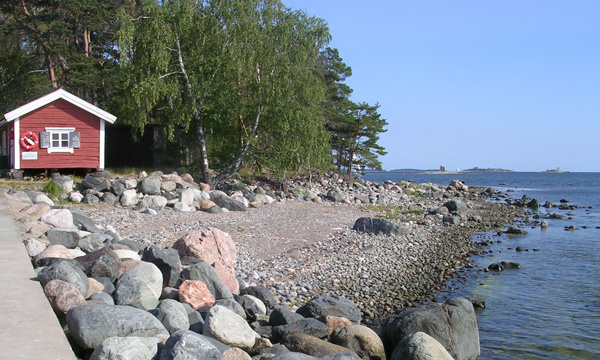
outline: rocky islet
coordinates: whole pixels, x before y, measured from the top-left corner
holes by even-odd
[[[97,209],[91,218],[113,210],[143,213],[152,217],[164,212],[172,215],[183,211],[200,211],[202,202],[215,200],[210,212],[245,211],[251,204],[293,201],[330,202],[344,204],[403,207],[415,220],[405,221],[364,218],[369,228],[343,229],[328,242],[315,242],[291,258],[283,254],[254,262],[242,248],[236,259],[236,248],[225,233],[217,235],[226,238],[220,247],[213,238],[206,241],[216,246],[198,252],[199,237],[194,243],[166,248],[161,241],[138,242],[124,238],[109,224],[96,224],[85,214],[67,209],[51,209],[53,201],[36,194],[32,202],[31,195],[15,192],[9,195],[24,205],[15,213],[30,235],[40,233],[37,238],[27,238],[26,244],[35,264],[41,266],[40,274],[55,273],[80,273],[94,280],[92,269],[96,269],[97,283],[109,283],[94,294],[83,294],[89,306],[83,306],[80,298],[70,304],[53,304],[60,317],[66,313],[67,325],[82,317],[101,323],[115,316],[114,309],[138,309],[146,313],[155,312],[165,330],[155,325],[147,325],[157,334],[151,335],[131,325],[122,325],[130,331],[126,334],[100,330],[104,339],[143,335],[158,339],[154,356],[170,351],[163,343],[170,344],[183,337],[195,338],[190,343],[203,344],[217,338],[252,355],[266,354],[276,338],[290,350],[312,348],[329,349],[332,342],[318,343],[332,334],[314,333],[314,326],[299,326],[304,318],[340,317],[348,319],[357,326],[361,321],[396,312],[434,290],[458,267],[474,247],[468,235],[497,223],[507,222],[515,214],[504,207],[483,202],[485,191],[472,191],[459,182],[444,188],[432,184],[418,189],[419,199],[414,200],[404,192],[415,189],[409,184],[393,184],[349,183],[334,177],[325,178],[308,188],[309,182],[298,181],[287,185],[287,192],[268,190],[271,195],[262,187],[233,185],[225,191],[210,190],[204,185],[186,181],[176,174],[143,176],[139,179],[112,179],[105,174],[84,178],[82,193],[104,199],[109,193],[120,200],[110,204],[111,208]],[[269,322],[275,305],[295,315],[293,330],[284,331]],[[184,300],[184,289],[176,289],[182,282],[195,281],[205,285],[193,298],[204,297],[207,301],[193,306]],[[201,280],[190,279],[189,270],[200,264],[215,269],[210,281],[205,274]],[[89,344],[77,339],[86,336],[74,333],[80,326],[68,326],[71,335],[83,349],[106,348],[99,343]],[[186,314],[174,308],[156,312],[170,297],[187,306]],[[244,333],[243,339],[229,339],[218,331],[219,323],[235,326],[234,337]],[[47,283],[61,281],[77,288],[79,282],[54,275],[45,277]],[[57,177],[61,183],[67,183],[65,195],[72,199],[79,199],[66,177]],[[348,344],[366,341],[334,340],[367,359],[364,349],[354,349]],[[233,300],[242,307],[243,313],[215,303],[224,300]],[[137,202],[123,199],[128,187],[136,193]],[[80,315],[90,306],[99,309],[95,315]],[[203,259],[201,255],[213,251],[222,256]],[[400,340],[386,348],[390,357]],[[189,230],[213,233],[220,230],[203,228]],[[305,311],[307,307],[322,308],[320,312]],[[211,319],[208,329],[205,334],[203,322]],[[443,220],[450,216],[459,220],[451,223]],[[467,357],[461,355],[454,358],[473,358],[474,349]],[[105,347],[118,346],[114,339]],[[236,295],[237,290],[254,294]],[[201,331],[208,339],[196,338]],[[134,315],[118,315],[126,320]],[[372,231],[376,226],[384,231]],[[326,353],[314,353],[317,358]]]

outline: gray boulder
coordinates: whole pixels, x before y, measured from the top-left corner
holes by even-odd
[[[286,336],[282,342],[290,351],[299,352],[312,356],[320,358],[325,356],[342,353],[352,353],[352,350],[328,342],[312,336],[301,333],[292,333]]]
[[[182,277],[187,280],[198,280],[203,282],[216,299],[232,299],[233,295],[231,292],[223,282],[214,268],[208,262],[201,261],[182,270]]]
[[[90,360],[146,360],[155,359],[158,355],[162,344],[159,339],[150,337],[141,337],[131,336],[129,337],[112,337],[105,340],[96,348],[90,357]]]
[[[127,189],[123,181],[113,181],[112,184],[111,189],[113,194],[114,193],[117,197],[119,196]]]
[[[243,318],[246,319],[246,313],[244,309],[240,303],[233,299],[218,299],[220,300],[216,300],[214,305],[220,305],[226,307],[231,310]]]
[[[271,360],[315,360],[319,358],[305,354],[298,352],[289,352],[289,349],[288,352],[285,352],[277,355],[271,358]]]
[[[451,212],[455,212],[458,214],[464,214],[467,210],[467,206],[463,201],[459,200],[452,200],[443,204],[443,206],[447,208]]]
[[[408,336],[400,342],[400,343],[395,349],[391,356],[391,360],[454,360],[445,348],[437,340],[423,332],[418,332]]]
[[[455,360],[465,360],[478,359],[480,352],[479,335],[476,316],[472,303],[466,299],[460,298],[452,298],[443,303],[436,303],[404,311],[398,315],[387,319],[382,328],[384,343],[387,349],[393,349],[408,335],[418,332],[423,332],[438,340]]]
[[[115,293],[115,302],[120,305],[128,305],[146,310],[155,309],[159,302],[158,300],[162,291],[162,286],[163,282],[162,275],[159,269],[152,263],[143,262],[125,271],[117,281]]]
[[[117,279],[120,261],[118,255],[109,247],[104,247],[84,256],[76,258],[77,262],[82,266],[87,275],[95,278],[104,277],[108,277],[112,283]]]
[[[86,236],[78,242],[79,248],[83,251],[88,254],[101,249],[106,246],[110,245],[113,239],[110,235],[103,233],[93,233]]]
[[[58,186],[63,194],[68,194],[73,191],[73,185],[74,185],[72,177],[68,176],[63,176],[57,175],[59,176],[53,176],[52,178],[52,182]]]
[[[110,206],[115,206],[118,202],[119,200],[119,196],[114,194],[111,192],[105,192],[102,196],[102,202]]]
[[[233,198],[223,194],[219,195],[221,196],[215,197],[211,196],[211,200],[217,205],[221,208],[224,208],[230,211],[246,211],[246,206],[240,201],[233,199]]]
[[[43,288],[50,280],[62,280],[72,285],[86,298],[89,286],[89,282],[87,277],[83,270],[72,261],[66,260],[60,260],[42,269],[38,274],[38,278]]]
[[[83,203],[90,205],[95,205],[99,203],[100,201],[100,200],[96,195],[92,194],[87,194],[84,196]]]
[[[276,307],[270,314],[269,323],[272,326],[277,326],[290,324],[305,318],[303,316],[288,309]]]
[[[204,323],[204,319],[199,311],[193,311],[192,312],[188,314],[189,330],[190,330],[199,334],[201,334],[203,330]]]
[[[333,354],[325,356],[320,358],[320,360],[357,360],[362,359],[357,354],[349,353],[335,353],[337,354]],[[364,359],[366,359],[367,358],[362,358]]]
[[[168,202],[166,198],[164,196],[156,195],[150,195],[146,196],[142,199],[141,204],[144,208],[151,209],[156,211],[160,211],[161,210],[166,206]]]
[[[150,176],[142,179],[138,184],[138,188],[141,193],[145,195],[160,195],[161,191],[161,178],[156,176]]]
[[[96,178],[90,175],[87,175],[82,181],[82,185],[88,189],[92,189],[98,191],[103,191],[107,190],[107,186]]]
[[[80,238],[79,232],[77,228],[65,228],[57,227],[51,229],[47,231],[46,235],[48,240],[51,245],[57,244],[62,245],[69,249],[74,249],[78,245]]]
[[[387,220],[378,218],[370,218],[364,217],[356,220],[352,230],[372,234],[382,234],[390,236],[394,236],[403,235],[406,231],[397,225]]]
[[[328,200],[332,201],[337,203],[348,202],[348,199],[346,195],[343,191],[336,187],[334,187],[328,191],[326,196]]]
[[[332,343],[348,348],[356,352],[358,356],[364,359],[379,360],[386,360],[385,348],[381,339],[373,330],[365,326],[359,325],[350,325],[352,326],[343,327],[333,332],[330,339]]]
[[[129,306],[109,305],[100,304],[91,306],[80,306],[69,310],[66,317],[69,333],[82,348],[87,349],[94,349],[100,345],[103,341],[111,337],[125,337],[132,336],[165,338],[169,336],[168,332],[158,319],[146,311]]]
[[[100,231],[97,227],[92,219],[82,212],[75,209],[71,210],[73,221],[73,223],[78,229],[93,233]]]
[[[108,305],[114,305],[114,300],[110,294],[104,291],[100,291],[91,295],[89,299],[92,300],[101,302]]]
[[[273,309],[275,305],[275,300],[271,292],[268,288],[261,286],[250,286],[241,290],[241,295],[251,295],[261,300],[265,305],[268,309]]]
[[[254,346],[257,334],[253,331],[245,320],[234,312],[223,306],[216,305],[211,308],[206,317],[203,329],[203,335],[209,336],[227,345],[240,348],[244,350],[250,350]]]
[[[195,360],[199,359],[208,360],[221,360],[221,352],[211,342],[207,337],[188,330],[183,330],[175,333],[170,336],[165,344],[160,356],[160,360]]]
[[[142,260],[148,262],[152,263],[158,267],[163,276],[163,287],[177,287],[180,278],[181,268],[182,267],[178,251],[172,248],[161,249],[154,245],[150,245],[143,250]]]
[[[285,337],[293,333],[302,333],[319,338],[323,338],[327,337],[329,331],[329,327],[324,323],[316,319],[312,318],[305,318],[286,325],[273,326],[273,339],[275,342],[279,342]]]
[[[128,189],[123,192],[120,196],[120,200],[121,206],[125,207],[129,207],[134,206],[138,203],[139,199],[137,193],[134,189]]]
[[[298,309],[296,312],[305,317],[316,317],[328,315],[333,316],[343,317],[355,324],[359,324],[362,316],[359,308],[351,301],[341,296],[320,295],[310,300],[307,304],[306,304]]]
[[[152,313],[158,318],[168,331],[172,334],[180,330],[189,330],[190,324],[188,314],[182,303],[171,299],[161,300],[158,307]]]

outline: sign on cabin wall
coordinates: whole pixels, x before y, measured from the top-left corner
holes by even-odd
[[[22,152],[22,160],[38,160],[38,152]]]

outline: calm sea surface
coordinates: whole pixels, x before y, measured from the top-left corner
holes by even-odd
[[[565,220],[549,220],[549,229],[528,228],[528,235],[509,238],[495,233],[475,234],[474,240],[500,240],[490,247],[491,254],[473,257],[471,261],[476,268],[464,274],[467,280],[448,284],[451,289],[440,293],[437,297],[478,295],[486,301],[486,309],[477,312],[482,352],[480,359],[600,359],[600,228],[600,178],[600,173],[466,173],[435,175],[395,172],[365,174],[364,179],[379,182],[387,180],[448,185],[452,179],[463,179],[467,185],[492,187],[510,194],[512,198],[520,198],[525,194],[542,202],[551,201],[557,205],[562,198],[581,208],[571,211],[549,209],[548,212],[570,216]],[[499,273],[487,273],[478,271],[492,263],[504,260],[513,261],[522,264],[521,270],[509,270]],[[564,228],[573,225],[581,230],[565,232]],[[529,251],[516,252],[517,245]],[[547,212],[543,208],[539,212],[542,216]]]

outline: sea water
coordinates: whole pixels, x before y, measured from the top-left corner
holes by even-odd
[[[438,300],[450,296],[479,296],[486,302],[486,309],[477,311],[481,348],[481,359],[600,359],[600,228],[600,173],[545,173],[495,172],[444,174],[425,174],[394,172],[380,172],[364,175],[365,180],[380,182],[387,180],[448,185],[452,179],[462,179],[467,185],[490,187],[506,192],[513,198],[520,198],[525,195],[538,199],[542,205],[548,200],[558,205],[561,199],[578,206],[577,210],[539,209],[539,215],[543,218],[547,212],[565,215],[569,219],[559,220],[547,220],[550,226],[546,229],[520,224],[528,231],[527,235],[511,237],[493,232],[474,235],[474,240],[489,240],[493,242],[484,255],[471,257],[474,268],[463,274],[466,280],[451,282],[446,290],[437,294]],[[497,273],[480,271],[490,264],[505,260],[521,263],[521,269],[504,271]],[[564,231],[572,225],[580,230]],[[524,251],[516,251],[518,246]]]

